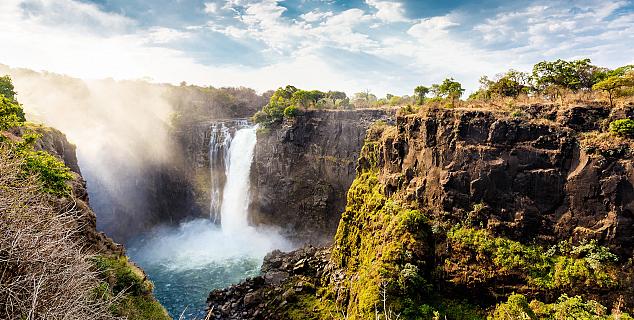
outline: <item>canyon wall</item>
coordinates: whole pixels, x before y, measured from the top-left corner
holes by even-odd
[[[613,120],[632,116],[633,105],[617,109],[598,104],[572,106],[540,105],[522,106],[519,112],[481,109],[424,109],[415,114],[397,116],[396,125],[374,125],[368,131],[356,168],[356,177],[347,193],[347,201],[332,246],[323,250],[303,249],[286,255],[275,253],[265,258],[262,276],[210,294],[208,302],[212,314],[223,318],[274,319],[294,319],[296,315],[327,320],[335,311],[349,319],[367,319],[379,314],[399,314],[405,318],[484,319],[514,292],[536,300],[530,307],[560,304],[561,309],[573,295],[597,301],[613,312],[631,312],[634,307],[631,259],[634,249],[634,169],[632,140],[607,132],[607,125]],[[549,318],[547,309],[530,309],[526,303],[527,312],[546,312],[539,317]]]
[[[285,235],[300,243],[307,242],[315,244],[330,243],[337,227],[340,216],[345,206],[345,195],[354,177],[357,158],[362,146],[367,128],[377,120],[387,121],[388,116],[384,110],[362,110],[340,111],[310,110],[284,122],[281,126],[259,130],[251,174],[251,202],[249,210],[252,223],[259,225],[269,225],[281,227]]]

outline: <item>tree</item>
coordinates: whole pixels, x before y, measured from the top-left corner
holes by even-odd
[[[367,108],[371,106],[371,104],[377,101],[377,97],[368,90],[365,90],[367,91],[355,93],[354,97],[354,101],[355,107],[360,108]]]
[[[595,84],[592,88],[595,90],[599,90],[607,92],[609,98],[610,106],[613,107],[613,97],[616,91],[621,88],[626,87],[634,86],[634,77],[631,73],[626,75],[620,76],[610,76],[603,80]]]
[[[465,90],[462,87],[460,83],[456,81],[452,78],[446,78],[442,83],[434,88],[432,85],[432,89],[436,89],[437,95],[443,98],[447,98],[452,100],[452,106],[455,105],[456,100],[460,98]]]
[[[14,102],[17,102],[15,98],[16,93],[15,90],[11,77],[7,75],[0,77],[0,94]]]
[[[529,86],[529,74],[510,69],[507,73],[499,75],[497,81],[491,81],[488,85],[488,91],[492,94],[503,97],[516,97],[523,93],[528,92]]]
[[[0,130],[4,130],[21,125],[26,121],[24,112],[22,107],[15,98],[16,93],[10,77],[8,76],[0,77]]]
[[[316,107],[318,101],[324,97],[325,97],[325,93],[317,90],[308,91],[304,90],[297,90],[292,94],[291,99],[291,103],[296,106],[304,108]]]
[[[430,88],[423,86],[416,86],[414,90],[414,95],[416,98],[416,103],[419,104],[423,104],[426,94],[429,93],[430,89]]]
[[[284,116],[284,110],[292,104],[291,99],[295,92],[299,91],[296,87],[289,85],[285,87],[281,87],[276,90],[271,97],[268,104],[263,107],[261,111],[259,111],[253,116],[253,121],[264,126],[269,126],[275,123],[281,122]]]
[[[547,61],[540,62],[533,66],[532,78],[536,91],[543,92],[550,90],[554,91],[557,96],[561,96],[561,89],[567,89],[575,92],[581,90],[590,90],[594,84],[602,80],[606,77],[606,69],[592,65],[590,59],[585,59],[570,61],[560,59],[551,62]]]
[[[348,98],[345,92],[337,91],[327,91],[329,92],[325,93],[325,98],[329,99],[332,101],[332,105],[336,107],[339,104],[344,100]]]

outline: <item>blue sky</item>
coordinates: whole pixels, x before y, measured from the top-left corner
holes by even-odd
[[[558,58],[571,59],[589,57],[597,64],[610,67],[634,63],[634,4],[630,1],[613,0],[599,1],[576,0],[558,1],[485,1],[325,0],[284,0],[3,0],[0,6],[0,63],[67,74],[84,78],[148,79],[152,81],[177,83],[181,81],[202,85],[225,86],[249,86],[261,91],[288,84],[304,88],[344,90],[351,93],[369,89],[381,96],[388,93],[409,95],[415,85],[440,82],[446,77],[455,77],[469,90],[474,90],[481,75],[493,76],[510,68],[529,70],[535,62]]]

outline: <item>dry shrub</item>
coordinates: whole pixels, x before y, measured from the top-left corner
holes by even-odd
[[[100,282],[90,260],[90,256],[76,242],[75,237],[80,227],[76,224],[78,212],[72,208],[61,210],[55,210],[48,195],[39,191],[38,180],[33,176],[25,176],[21,170],[22,160],[14,156],[10,150],[0,144],[0,319],[114,319],[110,311],[113,299],[98,289]]]

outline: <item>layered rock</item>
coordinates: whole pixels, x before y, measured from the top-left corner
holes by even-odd
[[[360,319],[399,314],[406,318],[484,318],[497,303],[505,301],[511,291],[552,304],[564,293],[598,301],[610,310],[631,311],[634,306],[633,275],[631,266],[633,227],[634,175],[631,156],[632,141],[600,132],[610,120],[629,114],[629,110],[610,110],[600,105],[566,107],[546,106],[525,106],[520,116],[498,111],[466,109],[426,109],[416,114],[397,117],[396,126],[374,126],[369,130],[356,167],[356,177],[347,194],[347,204],[339,224],[329,263],[317,272],[301,274],[302,278],[293,278],[287,270],[263,271],[265,277],[252,284],[234,286],[232,291],[210,295],[208,304],[223,315],[241,315],[246,319],[257,318],[256,313],[280,311],[284,319],[304,318],[327,319],[333,318]],[[311,283],[315,288],[314,296],[286,299],[283,294],[299,282]],[[240,298],[247,292],[260,292],[257,307],[251,307]],[[280,278],[279,285],[266,282],[266,274],[272,279]]]
[[[433,209],[437,213],[452,212],[459,221],[462,213],[471,211],[476,204],[487,205],[486,225],[502,234],[516,239],[537,238],[547,242],[570,237],[597,239],[626,255],[632,254],[634,198],[634,170],[628,154],[608,156],[590,152],[579,143],[579,131],[596,128],[594,124],[581,124],[577,121],[561,122],[557,124],[502,117],[491,112],[471,111],[431,110],[424,114],[398,118],[398,134],[384,144],[384,174],[388,193],[405,190],[408,199],[415,200],[419,206]],[[610,112],[593,106],[585,109],[590,115],[586,117],[582,106],[564,110],[573,116],[558,116],[557,118],[586,120],[599,113],[606,120]]]
[[[259,131],[251,173],[251,191],[250,218],[255,225],[271,225],[281,227],[286,235],[300,243],[307,242],[315,244],[321,244],[330,242],[335,231],[342,211],[345,205],[345,193],[354,179],[356,162],[367,128],[376,121],[387,120],[388,116],[384,110],[363,110],[343,111],[309,110],[291,120],[286,120],[281,126]]]

